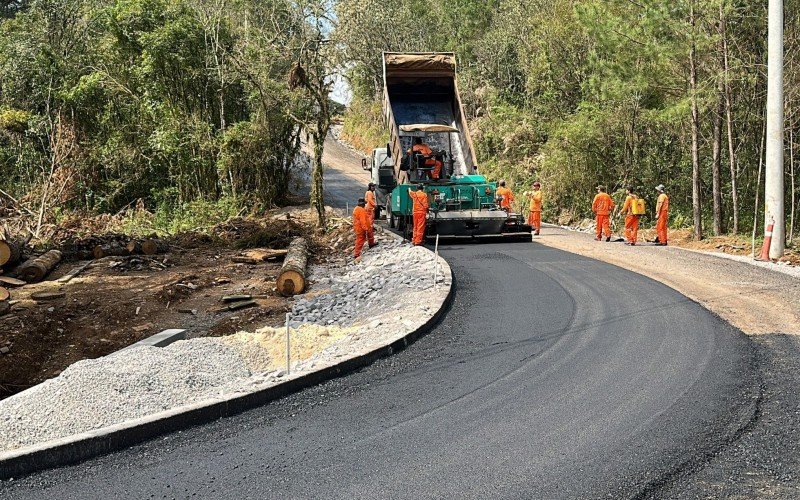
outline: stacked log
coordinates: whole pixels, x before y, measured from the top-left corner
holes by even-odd
[[[41,281],[55,268],[62,258],[61,252],[57,250],[52,250],[35,259],[30,259],[21,265],[18,271],[18,277],[28,283],[35,283]]]
[[[169,247],[167,243],[162,240],[151,238],[141,241],[141,250],[143,254],[148,255],[153,255],[167,253]]]
[[[126,247],[121,244],[117,242],[113,242],[107,244],[95,246],[93,250],[93,258],[98,259],[109,256],[119,256],[126,255],[129,253]]]
[[[9,240],[0,240],[0,266],[17,263],[21,259],[22,255],[23,244],[20,242]]]
[[[306,285],[305,275],[308,256],[308,245],[306,240],[300,236],[292,240],[289,247],[279,275],[276,282],[277,292],[284,296],[291,296],[302,293],[305,289]]]

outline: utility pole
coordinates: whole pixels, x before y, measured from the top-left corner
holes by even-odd
[[[768,76],[767,109],[766,167],[765,184],[765,232],[768,225],[774,222],[772,237],[769,253],[770,258],[776,259],[784,255],[785,243],[784,184],[784,163],[783,159],[784,143],[783,138],[784,126],[783,69],[783,0],[769,0],[768,13]]]

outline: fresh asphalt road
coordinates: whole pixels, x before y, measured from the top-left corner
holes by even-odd
[[[689,473],[739,432],[753,418],[753,401],[758,385],[751,348],[744,335],[668,287],[619,268],[532,243],[444,245],[442,252],[454,270],[456,289],[449,313],[431,332],[401,352],[356,372],[240,415],[178,433],[74,466],[38,474],[0,486],[0,497],[7,498],[479,498],[564,498],[657,496],[677,478]]]

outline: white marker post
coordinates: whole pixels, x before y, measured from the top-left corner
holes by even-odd
[[[438,252],[439,238],[439,234],[437,234],[436,237],[435,245],[434,264],[434,289],[437,289],[438,267]]]
[[[290,313],[286,313],[286,367],[287,375],[291,374],[290,373],[290,327],[289,323],[290,317]]]

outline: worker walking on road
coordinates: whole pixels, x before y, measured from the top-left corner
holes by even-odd
[[[643,212],[643,200],[636,195],[633,187],[627,187],[627,195],[620,215],[625,215],[625,231],[626,245],[635,246],[638,236],[639,219]]]
[[[421,245],[424,240],[429,202],[427,194],[423,191],[424,187],[422,184],[418,184],[415,192],[409,187],[409,195],[413,202],[413,230],[412,243],[415,245]]]
[[[361,198],[353,211],[353,227],[356,239],[354,250],[354,258],[360,259],[364,244],[368,241],[370,249],[377,244],[374,239],[374,233],[371,229],[371,223],[365,207],[366,203],[365,199]]]
[[[654,189],[659,193],[656,206],[656,220],[657,218],[656,229],[657,233],[656,244],[662,246],[666,246],[668,239],[668,220],[669,198],[665,192],[665,186],[661,184]]]
[[[541,227],[542,199],[541,185],[539,181],[533,183],[533,192],[531,193],[530,204],[530,211],[528,220],[528,224],[532,227],[535,235],[539,235]]]
[[[592,205],[592,210],[596,216],[596,240],[600,241],[604,232],[607,240],[605,241],[610,241],[611,235],[610,218],[610,214],[615,205],[611,197],[607,194],[604,186],[600,185],[596,188],[598,193],[594,198]]]
[[[369,183],[367,191],[365,193],[365,198],[366,204],[365,208],[370,219],[370,224],[369,226],[371,231],[374,231],[374,225],[375,213],[377,205],[375,192],[376,186],[374,183]]]
[[[511,204],[514,200],[514,196],[511,190],[506,187],[506,183],[504,180],[500,180],[496,192],[496,196],[500,201],[500,208],[510,213],[511,208]]]

